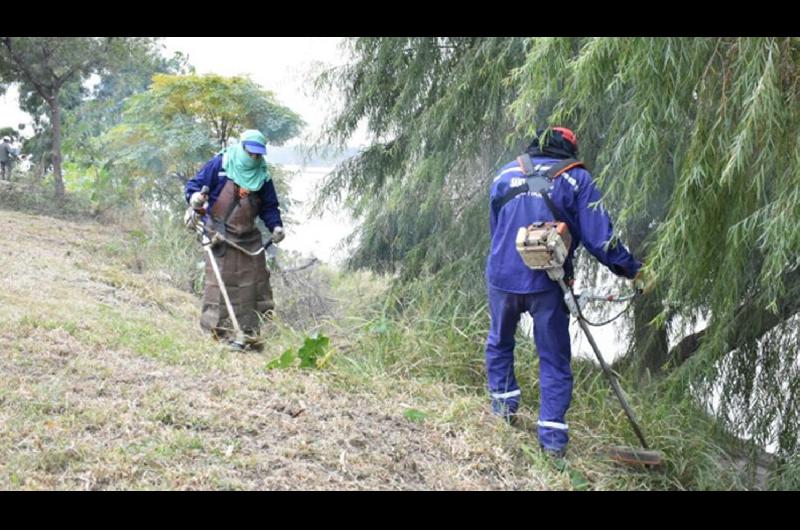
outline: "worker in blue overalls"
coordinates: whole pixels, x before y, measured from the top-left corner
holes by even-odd
[[[537,221],[560,221],[566,223],[573,240],[564,268],[566,282],[571,283],[573,272],[572,258],[579,243],[616,275],[634,279],[642,266],[614,236],[609,215],[600,203],[601,195],[590,174],[580,162],[568,163],[577,156],[577,139],[573,132],[562,126],[539,131],[527,150],[534,168],[544,174],[553,166],[565,167],[565,159],[569,169],[552,178],[549,188],[541,192],[519,190],[526,182],[526,175],[517,160],[502,167],[491,185],[490,216],[491,246],[486,272],[491,321],[485,352],[488,376],[488,388],[494,413],[512,422],[520,402],[520,389],[514,374],[515,331],[522,312],[530,312],[534,322],[534,338],[540,361],[540,388],[541,400],[538,426],[540,447],[550,456],[564,457],[568,441],[568,426],[564,417],[570,405],[573,385],[570,338],[568,330],[569,315],[560,286],[543,271],[528,268],[517,251],[515,242],[518,229]]]

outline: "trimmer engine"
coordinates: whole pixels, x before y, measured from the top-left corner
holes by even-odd
[[[571,236],[566,224],[562,222],[536,222],[526,227],[521,227],[518,232],[516,240],[516,248],[524,262],[529,268],[536,270],[545,270],[551,279],[556,280],[563,279],[564,273],[563,266],[567,258],[571,242]]]

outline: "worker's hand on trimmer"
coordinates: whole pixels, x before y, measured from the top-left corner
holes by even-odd
[[[638,271],[636,275],[632,280],[634,287],[639,294],[647,294],[651,291],[653,287],[653,279],[651,275],[644,272],[644,267]]]
[[[194,210],[202,215],[204,214],[207,206],[208,196],[207,194],[200,192],[196,192],[191,195],[190,200],[190,205]]]
[[[281,226],[277,226],[273,229],[272,234],[272,239],[273,243],[278,243],[282,241],[285,237],[285,232],[283,227]]]

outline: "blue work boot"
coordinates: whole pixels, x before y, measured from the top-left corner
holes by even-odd
[[[492,414],[500,417],[507,423],[512,426],[515,426],[517,422],[516,410],[516,406],[514,406],[510,403],[499,400],[492,400]]]
[[[567,449],[566,446],[558,449],[552,448],[547,448],[541,445],[540,447],[544,454],[553,460],[561,460],[565,458]]]

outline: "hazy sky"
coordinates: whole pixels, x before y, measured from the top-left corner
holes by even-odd
[[[279,101],[301,115],[308,125],[303,135],[318,131],[331,105],[326,99],[314,93],[309,78],[310,73],[322,65],[340,65],[346,60],[339,46],[343,39],[336,37],[179,37],[167,37],[164,41],[168,55],[177,50],[189,55],[189,62],[196,67],[198,73],[215,73],[227,76],[247,74],[264,88],[273,92]],[[18,109],[17,91],[13,89],[0,98],[0,127],[31,122],[26,114]],[[350,144],[357,145],[364,143],[364,136],[360,132]]]
[[[209,37],[204,38],[186,37],[171,37],[164,39],[168,52],[180,51],[188,54],[190,63],[194,65],[199,73],[215,73],[227,76],[247,74],[264,88],[273,92],[279,101],[301,115],[308,124],[305,133],[319,130],[331,105],[321,95],[315,95],[309,75],[321,65],[341,65],[346,60],[340,49],[341,37],[255,37],[251,38]]]

